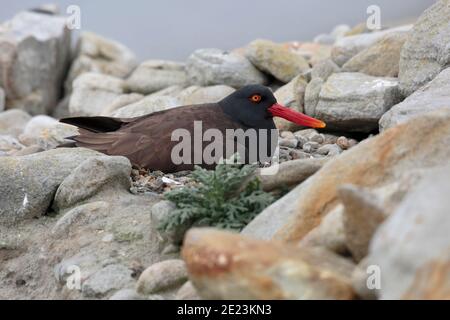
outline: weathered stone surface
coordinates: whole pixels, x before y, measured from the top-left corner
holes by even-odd
[[[113,290],[121,289],[128,286],[132,285],[134,281],[131,276],[133,271],[124,266],[119,264],[113,264],[107,266],[93,274],[89,278],[85,280],[82,286],[82,290],[83,296],[88,297],[101,297],[109,293]]]
[[[119,190],[128,190],[131,185],[130,181],[131,165],[128,159],[124,157],[116,156],[112,157],[108,156],[100,156],[85,160],[68,175],[60,184],[54,198],[53,207],[58,210],[68,208],[80,203],[102,192],[105,193],[113,194]]]
[[[167,96],[153,95],[149,95],[134,103],[125,106],[113,112],[112,115],[114,117],[118,117],[129,118],[136,117],[172,108],[181,105],[180,101],[173,97]]]
[[[368,188],[385,186],[396,181],[401,176],[410,174],[412,169],[425,169],[449,163],[450,153],[450,111],[443,110],[430,113],[388,130],[377,136],[366,140],[358,144],[326,164],[314,175],[260,213],[243,231],[255,237],[268,239],[273,238],[296,242],[303,238],[308,232],[320,224],[323,218],[339,204],[338,188],[346,183]]]
[[[304,109],[305,113],[310,115],[315,113],[315,109],[319,101],[319,96],[321,91],[324,84],[324,80],[320,77],[316,77],[311,80],[308,84],[305,89],[305,99],[304,97],[305,102]]]
[[[246,57],[260,70],[272,75],[279,80],[286,83],[290,81],[298,75],[309,69],[309,65],[305,59],[300,55],[293,52],[284,46],[268,40],[255,40],[249,44],[246,50]]]
[[[327,159],[301,159],[297,160],[289,161],[279,164],[278,172],[273,175],[263,175],[259,174],[258,177],[260,179],[263,190],[270,191],[276,189],[276,188],[289,187],[296,185],[302,182],[312,175],[317,171],[326,163]]]
[[[121,79],[113,77],[112,76],[89,72],[81,74],[73,83],[73,91],[70,98],[69,107],[70,114],[73,116],[91,116],[100,115],[103,109],[106,106],[110,104],[124,92],[124,81]]]
[[[379,266],[382,273],[379,297],[383,299],[450,299],[450,241],[448,235],[450,224],[448,216],[450,185],[450,169],[448,165],[432,172],[420,182],[414,190],[406,196],[398,208],[377,231],[371,244],[368,264]]]
[[[123,107],[137,102],[143,99],[145,97],[141,94],[135,93],[130,93],[128,94],[124,94],[120,95],[113,100],[110,104],[104,107],[101,113],[101,115],[107,116],[111,116],[114,112]]]
[[[0,135],[0,156],[3,155],[2,153],[10,154],[15,152],[24,148],[24,144],[23,146],[17,139],[12,136],[8,135]]]
[[[219,49],[198,49],[187,59],[186,70],[190,83],[196,85],[204,86],[222,84],[230,86],[235,88],[239,88],[251,84],[267,84],[267,77],[250,63],[245,57],[235,53],[226,52]]]
[[[61,16],[43,14],[28,11],[20,13],[2,25],[0,31],[0,85],[5,91],[7,99],[6,104],[7,108],[19,108],[27,111],[32,114],[49,113],[56,105],[60,96],[61,83],[65,75],[69,61],[70,47],[70,31],[66,26],[66,18]]]
[[[0,112],[2,112],[4,110],[5,106],[5,94],[3,88],[0,87]]]
[[[175,299],[178,300],[199,300],[201,299],[198,294],[191,281],[187,281],[178,291],[176,294]]]
[[[326,59],[316,64],[312,69],[311,74],[311,79],[320,78],[325,81],[334,73],[340,72],[340,68],[330,59]]]
[[[319,99],[313,113],[312,110],[312,105],[308,104],[307,114],[322,120],[327,124],[327,128],[332,129],[340,129],[352,131],[370,132],[378,127],[378,122],[382,115],[394,105],[399,102],[401,98],[398,88],[398,81],[394,78],[379,78],[370,76],[360,73],[337,73],[329,77],[327,81],[321,88],[319,95]]]
[[[187,234],[184,244],[182,254],[187,266],[190,279],[202,298],[211,299],[352,299],[354,295],[350,284],[350,280],[353,264],[344,259],[326,251],[312,248],[296,248],[289,245],[253,239],[240,235],[206,228],[204,229],[191,229]]]
[[[110,300],[146,300],[145,297],[139,294],[133,289],[121,289],[112,295],[109,299]]]
[[[400,103],[394,106],[382,116],[379,122],[380,132],[404,122],[416,116],[420,116],[427,112],[444,108],[450,108],[450,67],[444,70],[430,82],[416,91]]]
[[[155,264],[147,268],[140,276],[136,286],[137,293],[146,294],[151,294],[171,289],[180,285],[187,281],[188,277],[185,264],[183,260],[175,259],[170,259]]]
[[[401,90],[404,95],[408,96],[431,80],[450,64],[450,54],[448,48],[450,41],[450,26],[448,22],[450,19],[449,0],[439,0],[422,14],[416,22],[412,31],[401,52],[399,77]]]
[[[214,85],[216,86],[201,87],[195,86],[191,86],[185,89],[176,95],[182,105],[187,105],[209,103],[216,102],[222,100],[222,99],[235,91],[233,88],[225,85]]]
[[[72,88],[72,83],[80,74],[87,72],[100,73],[120,78],[124,78],[129,75],[132,70],[136,67],[137,63],[135,56],[130,50],[123,45],[113,40],[108,39],[91,32],[83,32],[78,39],[75,52],[75,58],[71,66],[65,83],[66,91],[70,92]]]
[[[181,227],[170,231],[164,232],[157,229],[160,225],[171,213],[176,207],[174,203],[170,201],[164,200],[153,205],[151,209],[151,213],[152,229],[160,235],[161,239],[160,241],[164,244],[174,244],[179,245],[182,241],[185,233],[190,226],[188,223],[185,227]]]
[[[353,57],[342,66],[342,71],[347,72],[359,72],[374,76],[383,77],[397,77],[399,72],[400,52],[408,36],[409,32],[393,32],[386,35],[369,47],[363,50]]]
[[[297,76],[288,83],[277,90],[276,90],[274,94],[277,101],[279,103],[296,111],[303,112],[303,108],[304,100],[305,90],[307,83],[303,76]],[[287,130],[294,131],[299,129],[299,126],[291,122],[281,118],[275,116],[274,121],[276,125],[279,130]]]
[[[62,148],[21,157],[4,157],[0,158],[0,198],[2,205],[0,209],[0,223],[13,223],[21,219],[35,217],[45,214],[50,205],[54,195],[59,185],[81,162],[90,157],[98,156],[100,154],[91,150],[79,148],[73,149]]]
[[[407,25],[398,27],[370,33],[365,33],[349,36],[344,37],[336,41],[335,45],[331,53],[331,58],[338,66],[342,66],[353,57],[360,52],[365,49],[372,45],[386,35],[391,33],[396,32],[402,31],[403,32],[411,30],[412,25]]]
[[[127,79],[125,83],[127,89],[133,92],[136,92],[144,94],[149,94],[174,85],[179,85],[184,86],[187,82],[185,67],[183,63],[161,60],[149,60],[140,64]]]

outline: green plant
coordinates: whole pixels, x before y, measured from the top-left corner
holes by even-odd
[[[272,194],[263,191],[258,178],[254,174],[256,165],[244,165],[228,161],[224,163],[219,163],[214,170],[208,170],[198,167],[190,174],[194,182],[194,186],[178,188],[165,193],[165,198],[175,203],[177,208],[158,226],[160,230],[168,231],[187,226],[213,226],[226,229],[242,230],[254,217],[275,200]]]

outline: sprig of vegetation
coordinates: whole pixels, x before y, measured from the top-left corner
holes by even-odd
[[[165,193],[165,198],[175,203],[177,208],[158,226],[160,230],[168,231],[187,226],[212,226],[227,229],[242,230],[254,217],[275,200],[273,195],[262,190],[259,179],[254,174],[257,165],[243,165],[231,160],[224,163],[219,163],[214,170],[208,170],[198,167],[190,174],[194,182],[194,186],[178,188]]]

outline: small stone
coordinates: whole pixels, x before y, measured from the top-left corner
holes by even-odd
[[[279,140],[279,145],[282,146],[290,148],[294,148],[296,147],[298,143],[297,139],[294,138],[294,139],[283,138]]]
[[[321,147],[317,149],[317,153],[321,155],[331,156],[335,156],[340,154],[342,151],[342,149],[336,144],[326,144]]]
[[[103,297],[109,293],[114,290],[121,289],[127,286],[130,286],[134,281],[131,275],[133,271],[122,265],[116,264],[112,264],[114,265],[109,265],[98,271],[93,274],[83,282],[82,287],[82,292],[83,296],[88,297],[95,297],[99,298]]]
[[[320,143],[318,144],[323,144],[323,143],[325,140],[325,138],[323,134],[315,134],[317,135],[312,135],[310,139],[310,141]]]
[[[340,136],[336,141],[336,144],[344,150],[348,149],[350,147],[350,143],[348,139],[344,136]]]
[[[300,150],[294,150],[296,149],[289,151],[289,154],[292,158],[293,160],[302,159],[307,159],[311,158],[311,155],[308,153],[304,152]]]
[[[0,151],[2,151],[8,153],[13,153],[16,151],[23,149],[24,147],[17,139],[11,136],[4,135],[0,135]]]
[[[164,231],[159,229],[160,224],[171,215],[172,211],[176,209],[175,203],[167,200],[163,200],[158,202],[152,206],[151,211],[151,215],[152,229],[159,234],[161,239],[164,243],[171,244],[181,244],[183,238],[186,231],[190,226],[188,223],[185,225],[176,229],[168,231]]]
[[[199,300],[201,299],[191,281],[187,281],[178,291],[175,296],[176,300]]]
[[[283,131],[280,133],[280,137],[282,138],[291,139],[295,139],[295,136],[293,132],[289,131]]]
[[[302,148],[305,152],[311,153],[315,151],[320,147],[319,143],[310,141],[306,143],[305,143]]]
[[[146,269],[140,276],[136,285],[137,291],[142,294],[153,294],[162,291],[168,290],[180,285],[187,281],[187,272],[185,264],[183,260],[176,259],[172,259],[156,263]]]
[[[109,299],[110,300],[146,300],[145,297],[139,294],[133,289],[121,289],[112,295]]]

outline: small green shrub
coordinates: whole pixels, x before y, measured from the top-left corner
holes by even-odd
[[[191,176],[195,182],[193,186],[178,188],[165,193],[165,198],[175,203],[177,208],[159,225],[159,230],[168,231],[184,226],[212,226],[227,229],[242,230],[254,217],[275,200],[273,195],[262,190],[258,178],[253,175],[257,165],[244,165],[227,161],[216,166],[215,170],[208,170],[196,167]]]

